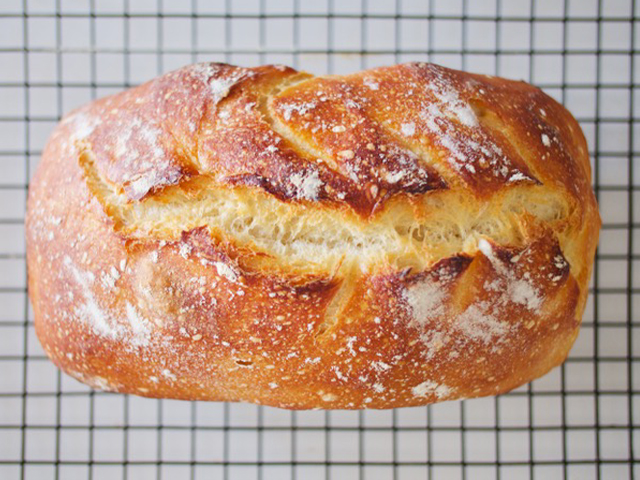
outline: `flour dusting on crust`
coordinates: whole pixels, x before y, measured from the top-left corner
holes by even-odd
[[[502,276],[501,280],[502,284],[497,287],[505,292],[506,299],[517,304],[523,305],[529,310],[536,313],[542,304],[542,297],[540,293],[526,277],[517,278],[514,273],[501,262],[494,253],[491,245],[486,239],[480,239],[478,245],[479,250],[488,258],[498,273]],[[526,251],[514,258],[520,261],[526,256]]]
[[[143,317],[133,305],[127,301],[124,310],[124,317],[114,313],[114,307],[102,307],[96,298],[103,298],[95,289],[102,287],[105,291],[113,290],[114,286],[109,283],[105,284],[104,276],[102,282],[97,282],[93,273],[89,271],[83,271],[76,266],[69,256],[65,256],[62,263],[70,273],[74,281],[80,288],[84,301],[73,310],[77,319],[91,328],[96,334],[107,338],[124,340],[131,347],[147,346],[150,342],[152,330],[150,321]]]
[[[239,277],[237,273],[230,266],[225,263],[221,262],[215,262],[214,265],[218,274],[219,275],[225,277],[229,281],[233,283],[237,282]]]
[[[413,387],[411,391],[414,396],[419,397],[428,398],[434,396],[439,400],[443,400],[449,397],[455,393],[455,389],[452,388],[444,384],[440,384],[431,380],[427,380]]]
[[[478,252],[488,260],[494,272],[494,279],[481,287],[488,296],[483,300],[476,300],[467,305],[464,310],[454,315],[451,311],[451,298],[453,283],[456,277],[446,270],[440,269],[423,276],[406,287],[403,293],[403,299],[410,313],[410,326],[418,330],[420,338],[425,348],[424,355],[426,359],[433,358],[438,351],[447,346],[456,350],[466,345],[485,346],[495,349],[523,326],[522,322],[505,320],[504,312],[518,307],[523,308],[528,315],[540,315],[544,300],[544,296],[537,286],[543,274],[549,276],[554,283],[565,277],[562,271],[548,271],[552,266],[542,265],[535,267],[537,271],[531,269],[530,249],[526,248],[506,259],[500,258],[489,241],[481,238],[478,244]],[[558,262],[554,267],[558,270],[567,269],[566,263]],[[450,343],[453,337],[457,338],[455,346]],[[449,318],[453,318],[448,323],[444,320]]]
[[[98,117],[85,112],[86,108],[82,108],[64,119],[61,123],[62,125],[71,124],[73,132],[72,135],[72,141],[78,141],[85,140],[103,121]]]
[[[208,86],[210,95],[215,105],[228,95],[232,87],[243,79],[253,76],[254,72],[248,69],[236,67],[229,67],[228,65],[211,63],[199,63],[190,67],[191,73]]]
[[[95,277],[93,273],[83,271],[76,267],[69,256],[65,256],[63,260],[64,264],[71,274],[76,284],[79,286],[84,297],[84,302],[80,304],[75,308],[74,312],[79,320],[91,327],[98,335],[114,338],[118,337],[121,333],[121,329],[114,325],[108,314],[101,308],[94,295],[93,288]]]
[[[151,332],[150,323],[148,320],[142,317],[131,303],[127,302],[126,305],[126,312],[131,331],[131,344],[135,346],[147,345],[149,342]]]
[[[290,181],[295,187],[297,192],[296,194],[296,198],[310,200],[314,201],[318,199],[318,196],[323,183],[320,179],[317,171],[305,172],[296,173],[290,176]]]
[[[406,289],[403,293],[404,297],[413,313],[413,317],[418,324],[422,326],[436,320],[440,317],[445,314],[445,304],[448,299],[448,295],[445,289],[439,282],[428,280],[417,283]]]
[[[312,110],[317,106],[317,102],[313,101],[311,102],[293,103],[289,103],[281,105],[281,108],[283,112],[284,119],[288,121],[292,119],[292,115],[295,111],[299,116],[304,116],[308,112]]]
[[[511,330],[511,326],[508,322],[499,320],[495,316],[490,313],[490,306],[489,302],[480,302],[469,306],[458,318],[456,322],[457,329],[467,338],[473,341],[479,341],[485,344],[489,345],[497,339],[503,339],[507,333]]]

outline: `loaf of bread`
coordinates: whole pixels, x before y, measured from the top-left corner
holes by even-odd
[[[250,402],[292,409],[348,409],[401,407],[504,393],[544,374],[564,360],[579,331],[600,225],[597,206],[590,184],[590,163],[585,139],[572,114],[537,88],[522,82],[465,73],[425,63],[410,63],[342,76],[317,77],[280,66],[245,68],[204,62],[177,70],[137,87],[91,103],[68,114],[52,134],[30,188],[26,228],[30,295],[39,339],[47,354],[64,372],[97,389],[161,398]]]

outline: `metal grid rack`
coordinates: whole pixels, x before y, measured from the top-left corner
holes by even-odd
[[[640,154],[634,140],[639,131],[637,6],[630,0],[430,0],[256,0],[252,1],[158,0],[2,0],[0,16],[0,478],[183,479],[485,479],[628,478],[638,475],[639,421],[633,407],[640,407],[640,234],[640,169],[635,166]],[[63,113],[91,99],[120,90],[187,63],[205,59],[245,65],[280,62],[317,73],[342,72],[412,60],[427,60],[457,68],[529,80],[563,103],[577,116],[589,140],[594,171],[594,185],[605,222],[581,334],[565,365],[542,378],[505,396],[391,411],[337,412],[290,412],[247,405],[161,401],[95,392],[58,372],[46,358],[37,341],[27,300],[23,224],[27,186],[48,134]]]

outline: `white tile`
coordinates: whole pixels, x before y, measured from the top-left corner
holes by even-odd
[[[534,480],[559,480],[563,479],[564,475],[563,469],[562,465],[534,465]]]
[[[320,461],[324,461],[326,457],[325,446],[325,431],[297,431],[295,435],[296,449],[296,459],[300,461],[306,461],[311,462]]]
[[[243,466],[231,465],[229,468],[229,472],[228,476],[229,480],[258,480],[258,471],[257,467],[253,466]]]
[[[191,420],[191,403],[189,402],[177,400],[162,400],[162,424],[167,425],[184,426],[185,424],[189,425]]]
[[[465,448],[465,460],[472,462],[496,462],[496,432],[480,431],[465,431],[463,440]]]
[[[164,429],[162,432],[162,457],[163,461],[172,462],[187,462],[191,460],[191,431],[184,429]]]
[[[51,461],[55,459],[56,443],[56,431],[52,428],[30,428],[26,430],[25,445],[25,459],[28,461]],[[9,450],[15,455],[15,450],[20,451],[20,445],[19,440],[15,446],[10,446]],[[8,430],[9,435],[16,437],[14,430]]]
[[[208,480],[214,478],[223,478],[224,473],[224,469],[222,466],[212,465],[199,465],[195,467],[195,478],[198,480]],[[156,478],[155,476],[150,478]],[[136,479],[139,477],[135,477]]]
[[[265,465],[262,469],[263,480],[290,480],[292,477],[292,470],[291,466],[278,466]]]
[[[216,462],[223,461],[225,449],[224,442],[224,432],[221,430],[196,430],[196,461],[207,462]]]
[[[24,480],[39,480],[43,478],[54,478],[55,473],[55,469],[53,465],[49,464],[50,465],[45,464],[41,465],[35,464],[26,464],[24,469],[23,476]]]
[[[94,423],[98,426],[102,426],[119,427],[123,425],[125,421],[124,414],[124,397],[121,395],[101,395],[94,398]]]
[[[533,432],[533,440],[534,462],[539,461],[558,461],[562,459],[562,432],[559,430],[538,430]]]
[[[0,445],[2,445],[2,449],[0,449],[0,459],[4,461],[20,461],[21,453],[21,443],[22,437],[20,428],[10,429],[0,429]]]
[[[458,466],[434,466],[432,469],[432,480],[460,480],[463,478],[462,467]]]
[[[589,460],[595,458],[596,454],[596,432],[592,430],[584,430],[579,430],[567,431],[567,439],[566,443],[567,455],[567,460]]]
[[[258,433],[254,430],[235,430],[231,429],[228,434],[229,450],[229,460],[236,462],[256,462],[258,455]]]
[[[89,449],[90,433],[88,429],[76,429],[62,428],[60,432],[59,444],[60,448],[60,461],[81,462],[88,462],[89,458]]]
[[[393,480],[393,468],[389,466],[383,465],[370,465],[363,468],[365,478],[375,480]]]
[[[572,426],[584,426],[593,425],[595,421],[595,395],[568,395],[566,398],[566,424]]]
[[[100,461],[109,461],[122,462],[124,455],[124,432],[120,429],[95,429],[93,432],[93,455],[95,460]]]
[[[292,462],[292,432],[289,430],[266,430],[263,432],[262,449],[263,460],[266,462]],[[330,441],[330,445],[334,445],[334,443]]]
[[[397,436],[397,457],[399,462],[417,462],[426,463],[428,459],[428,435],[426,430],[419,430],[415,431],[401,431]]]
[[[465,426],[488,427],[494,426],[496,421],[495,414],[495,397],[486,397],[462,402],[464,404]]]
[[[499,434],[499,447],[500,461],[517,463],[522,462],[528,462],[530,459],[530,437],[528,431],[501,431]]]
[[[359,480],[361,478],[359,472],[359,468],[356,466],[330,466],[329,469],[329,479]]]
[[[357,431],[343,431],[337,430],[335,431],[330,431],[328,440],[329,448],[329,458],[331,462],[355,462],[359,461],[359,435]]]
[[[152,462],[158,460],[158,431],[154,429],[145,429],[133,428],[128,430],[128,441],[127,445],[128,459],[133,462]]]
[[[624,460],[629,458],[629,433],[625,430],[621,430],[603,429],[599,431],[600,449],[600,455],[603,460]]]
[[[462,454],[461,433],[454,431],[433,431],[429,438],[431,447],[432,461],[435,462],[460,462]]]
[[[229,404],[229,425],[234,427],[249,426],[256,425],[258,420],[258,406],[250,404]]]
[[[312,480],[321,480],[326,478],[325,475],[326,467],[322,466],[310,465],[302,465],[300,466],[295,466],[295,471],[299,473],[297,473],[296,478],[302,478]]]
[[[122,466],[117,465],[94,465],[93,468],[93,473],[92,478],[99,480],[119,480],[123,478]]]

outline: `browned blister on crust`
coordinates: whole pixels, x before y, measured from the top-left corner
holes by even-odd
[[[33,304],[37,334],[48,356],[67,373],[95,388],[161,398],[242,401],[289,408],[391,408],[503,393],[539,376],[563,361],[578,333],[600,222],[593,194],[586,143],[577,123],[563,107],[528,84],[450,70],[430,64],[404,64],[344,76],[316,77],[281,66],[242,68],[219,64],[198,64],[172,72],[128,91],[96,101],[66,116],[52,135],[30,188],[26,230],[30,297]]]

